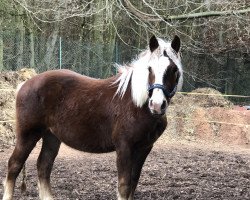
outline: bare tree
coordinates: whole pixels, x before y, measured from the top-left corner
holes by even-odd
[[[116,43],[123,47],[119,53],[124,61],[134,53],[126,51],[127,46],[134,51],[145,47],[146,42],[153,33],[158,36],[171,37],[177,33],[182,39],[182,51],[186,61],[185,70],[189,78],[190,83],[205,85],[205,83],[210,86],[224,88],[230,92],[234,89],[228,86],[233,86],[232,81],[234,74],[229,77],[228,71],[235,69],[243,54],[248,56],[250,49],[250,0],[239,1],[237,0],[202,0],[198,1],[182,0],[171,0],[167,1],[159,0],[100,0],[80,1],[67,0],[63,1],[33,0],[14,0],[25,12],[29,16],[35,27],[40,28],[41,32],[52,36],[52,29],[55,34],[58,26],[60,30],[54,36],[59,34],[79,41],[79,45],[84,44],[89,51],[85,51],[85,59],[81,59],[81,52],[79,51],[73,65],[83,62],[87,59],[89,62],[88,66],[93,65],[92,70],[98,70],[99,76],[106,76],[110,73],[110,69],[104,62],[110,62],[114,48]],[[239,52],[238,62],[228,61],[232,56],[232,52]],[[106,46],[93,51],[92,50],[94,42]],[[86,73],[91,75],[91,70],[86,68]],[[229,63],[236,66],[228,67]],[[215,61],[217,64],[210,64]],[[52,37],[55,41],[57,37]],[[98,56],[99,62],[95,56]],[[248,63],[243,60],[242,63]],[[50,46],[48,49],[53,50]],[[92,46],[87,41],[91,42]]]

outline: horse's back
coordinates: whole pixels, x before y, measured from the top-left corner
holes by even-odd
[[[34,101],[36,97],[36,103],[41,102],[45,104],[47,100],[51,104],[55,103],[56,101],[60,100],[60,96],[69,96],[76,92],[83,92],[82,94],[86,93],[88,90],[92,90],[93,93],[97,87],[102,84],[100,80],[81,75],[75,72],[68,70],[52,70],[39,74],[35,76],[31,79],[25,82],[19,90],[17,96],[17,101],[24,101]]]
[[[68,70],[52,70],[37,75],[32,78],[24,83],[17,94],[16,103],[17,113],[21,109],[29,109],[28,113],[33,111],[31,110],[35,110],[40,113],[46,112],[47,115],[57,111],[63,108],[67,111],[67,109],[81,109],[80,107],[85,105],[91,102],[91,105],[94,106],[93,104],[99,104],[100,93],[105,101],[108,97],[109,101],[112,97],[114,92],[110,87],[112,83],[112,80],[108,80],[96,79],[81,75],[72,71]],[[108,93],[111,91],[111,94]]]

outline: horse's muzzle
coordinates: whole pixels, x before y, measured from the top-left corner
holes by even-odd
[[[167,105],[167,101],[165,100],[161,103],[156,103],[152,101],[154,100],[149,100],[149,106],[148,104],[151,113],[154,115],[164,115],[166,111]]]

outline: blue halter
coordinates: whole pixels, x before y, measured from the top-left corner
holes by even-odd
[[[174,88],[170,93],[165,86],[160,84],[152,84],[154,85],[150,85],[148,89],[149,92],[152,92],[153,90],[153,89],[157,88],[162,90],[166,98],[172,98],[175,94],[177,90],[177,83]]]

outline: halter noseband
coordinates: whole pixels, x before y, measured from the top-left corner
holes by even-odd
[[[160,84],[152,84],[154,85],[150,85],[148,89],[149,92],[152,92],[153,90],[153,89],[157,88],[162,90],[166,98],[172,98],[175,94],[177,90],[177,83],[174,88],[170,93],[165,86]]]

